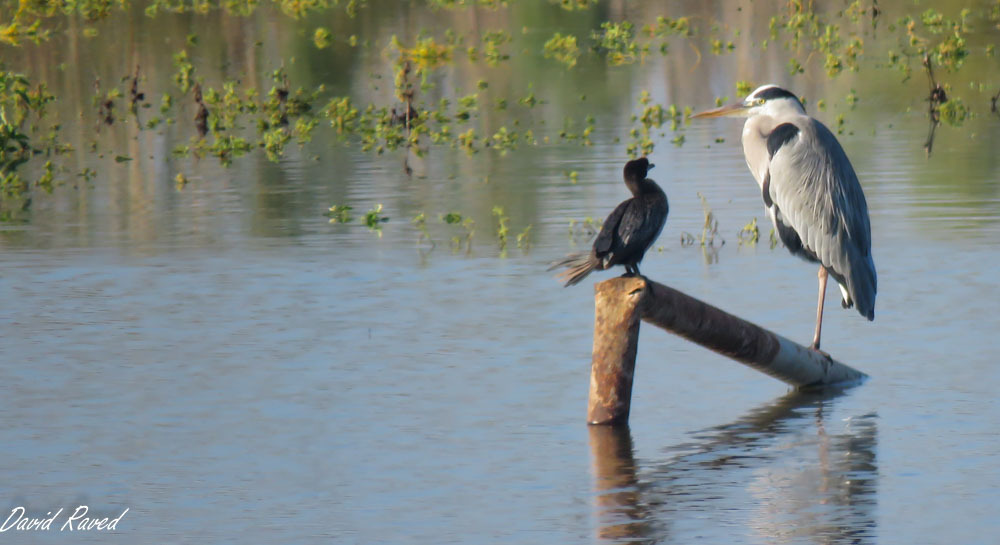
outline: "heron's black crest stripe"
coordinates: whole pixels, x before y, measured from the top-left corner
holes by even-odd
[[[799,129],[794,124],[788,123],[783,123],[774,128],[768,136],[767,141],[767,149],[769,154],[769,158],[773,158],[774,154],[787,142],[799,134]]]
[[[768,100],[782,98],[791,98],[798,101],[798,98],[792,93],[780,87],[769,87],[762,90],[755,95],[755,98],[758,98]]]
[[[770,180],[770,174],[769,170],[765,173],[765,177],[762,186],[762,196],[766,207],[769,208],[773,205],[773,201],[771,197],[769,192]]]

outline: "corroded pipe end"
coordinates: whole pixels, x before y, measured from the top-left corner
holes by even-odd
[[[615,424],[627,422],[630,408],[631,393],[638,339],[640,316],[639,308],[643,299],[648,292],[647,282],[641,277],[623,277],[607,280],[595,285],[595,317],[594,340],[588,409],[588,424]]]

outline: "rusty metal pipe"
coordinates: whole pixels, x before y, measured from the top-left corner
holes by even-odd
[[[800,389],[857,383],[863,380],[867,375],[831,358],[669,287],[639,278],[615,278],[596,284],[595,333],[588,420],[592,424],[607,424],[627,421],[638,338],[638,325],[636,317],[774,377]]]
[[[631,393],[639,331],[640,303],[647,290],[645,282],[640,278],[620,278],[595,284],[595,316],[594,339],[588,408],[588,422],[592,424],[611,424],[627,422],[630,408]]]

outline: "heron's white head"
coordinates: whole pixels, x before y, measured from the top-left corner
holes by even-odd
[[[762,114],[777,117],[782,117],[792,114],[804,114],[805,110],[800,100],[792,93],[774,84],[767,84],[756,89],[752,92],[741,102],[701,112],[692,116],[692,118],[731,117],[750,117]]]

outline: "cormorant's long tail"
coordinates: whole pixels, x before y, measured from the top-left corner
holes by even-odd
[[[564,267],[568,269],[558,274],[557,277],[565,281],[565,287],[577,284],[596,268],[599,262],[588,253],[578,253],[576,254],[571,254],[560,260],[553,262],[548,270],[551,271],[555,269]]]

